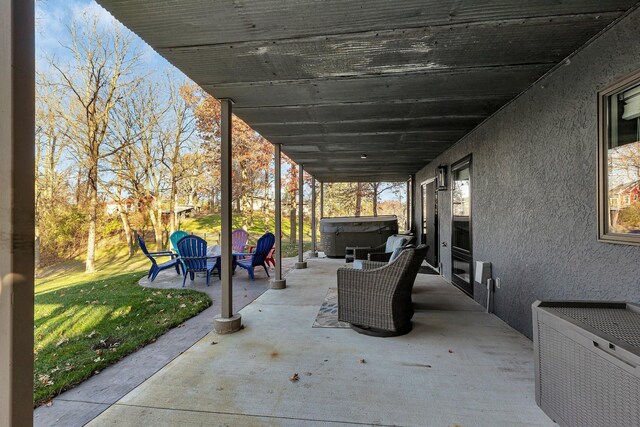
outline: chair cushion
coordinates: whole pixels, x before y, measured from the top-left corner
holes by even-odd
[[[354,259],[352,268],[362,270],[363,268],[362,260],[355,260]]]
[[[402,246],[397,248],[393,251],[388,263],[392,263],[402,252],[405,248]]]
[[[388,238],[386,244],[385,253],[390,253],[403,246],[409,241],[409,237],[405,236],[397,235],[393,235]]]

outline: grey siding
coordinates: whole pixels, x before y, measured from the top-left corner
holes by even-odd
[[[531,304],[537,299],[579,299],[640,301],[640,247],[597,242],[596,184],[597,166],[597,91],[628,74],[640,68],[640,9],[636,10],[578,53],[419,172],[416,177],[417,184],[433,176],[439,164],[449,165],[469,154],[473,154],[472,201],[473,245],[474,259],[493,262],[493,277],[502,279],[502,288],[495,293],[495,313],[513,327],[531,337]],[[444,275],[450,280],[451,192],[439,192],[440,238],[448,247],[440,247]],[[477,283],[473,292],[476,300],[484,304],[487,290]],[[416,227],[420,229],[420,186],[416,185]]]

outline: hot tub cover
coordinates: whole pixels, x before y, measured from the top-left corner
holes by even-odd
[[[397,231],[397,217],[394,215],[387,216],[367,217],[346,217],[324,218],[320,220],[320,229],[321,233],[329,233],[352,232],[360,233],[369,232],[377,232],[387,230]]]

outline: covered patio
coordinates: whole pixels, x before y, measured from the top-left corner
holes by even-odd
[[[232,335],[219,335],[212,332],[141,385],[118,401],[88,425],[96,426],[175,425],[299,426],[330,425],[474,426],[550,426],[555,424],[536,406],[534,399],[532,344],[528,339],[505,324],[437,275],[419,274],[414,287],[414,331],[403,337],[379,339],[361,335],[350,329],[311,327],[329,287],[336,287],[336,269],[344,265],[344,260],[311,259],[307,270],[293,270],[287,274],[287,291],[269,290],[241,311],[245,328]],[[289,380],[295,372],[299,381]]]
[[[600,91],[618,81],[639,86],[640,48],[637,35],[640,19],[637,0],[543,2],[369,1],[226,2],[99,0],[106,9],[221,102],[222,252],[221,309],[209,335],[94,419],[93,425],[202,425],[211,423],[237,425],[552,425],[551,420],[535,405],[534,394],[531,305],[536,300],[555,299],[640,301],[638,235],[607,238],[599,210],[608,208],[598,186],[606,159]],[[232,118],[234,112],[274,145],[276,239],[280,239],[280,155],[282,151],[298,164],[301,188],[303,169],[319,182],[407,181],[411,232],[439,255],[432,265],[441,275],[418,275],[414,289],[414,331],[403,337],[375,339],[348,330],[310,327],[329,288],[335,287],[337,260],[302,258],[303,192],[299,192],[299,268],[283,278],[279,249],[272,288],[239,313],[234,313],[231,240]],[[0,4],[0,125],[0,227],[0,320],[0,426],[32,424],[33,298],[33,3],[28,1],[4,0]],[[491,262],[495,286],[491,314],[486,313],[487,285],[474,281],[474,261]],[[441,221],[429,223],[429,208]],[[453,194],[462,181],[466,191]]]

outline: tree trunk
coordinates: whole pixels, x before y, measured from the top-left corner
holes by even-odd
[[[75,199],[76,205],[80,205],[82,186],[82,167],[78,167],[78,172],[76,184],[76,190]]]
[[[39,269],[41,266],[40,240],[40,235],[39,228],[40,227],[36,226],[35,229],[34,253],[34,264],[36,269]]]
[[[174,177],[172,178],[171,183],[170,195],[169,206],[170,228],[170,232],[172,233],[176,231],[176,215],[175,211],[176,205],[176,200],[177,184]]]
[[[375,183],[373,184],[372,185],[372,191],[373,195],[372,200],[372,204],[373,216],[376,217],[378,216],[378,195],[379,183]]]
[[[150,217],[154,231],[156,248],[156,251],[163,251],[162,232],[162,224],[161,217],[162,219],[162,214],[161,210],[159,206],[156,202],[150,212]]]
[[[356,188],[356,199],[355,212],[355,216],[357,217],[361,216],[362,210],[362,183],[358,182]]]
[[[121,219],[128,249],[129,258],[132,258],[134,254],[134,247],[132,237],[132,232],[130,224],[127,213],[125,212],[121,205],[118,206],[119,215]]]
[[[89,217],[87,245],[87,251],[85,269],[85,273],[95,273],[95,258],[96,240],[97,218],[98,201],[97,190],[97,164],[94,164],[89,173]]]
[[[297,229],[296,222],[296,209],[292,208],[290,212],[290,242],[292,243],[296,243],[296,234]]]

